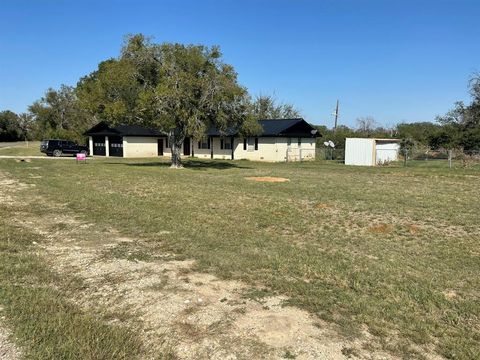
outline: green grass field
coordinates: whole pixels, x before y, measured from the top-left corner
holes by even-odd
[[[31,141],[27,143],[23,142],[5,143],[0,143],[0,155],[17,156],[42,156],[46,155],[40,152],[40,141]]]
[[[101,227],[113,227],[126,236],[146,239],[141,248],[130,249],[148,259],[162,252],[174,253],[180,257],[196,260],[197,270],[212,273],[222,278],[240,280],[248,284],[260,294],[288,295],[288,304],[303,308],[329,323],[346,338],[361,338],[364,329],[374,336],[375,344],[388,352],[408,358],[420,358],[428,352],[452,359],[480,358],[480,223],[480,168],[447,170],[445,162],[411,162],[407,168],[399,166],[368,168],[347,167],[340,164],[318,163],[267,164],[244,161],[233,162],[188,160],[184,170],[171,170],[166,162],[156,159],[96,159],[85,164],[77,164],[73,161],[55,161],[33,160],[28,163],[0,159],[0,170],[19,181],[36,185],[21,195],[25,197],[41,195],[52,203],[65,204],[71,212]],[[247,181],[250,176],[270,176],[288,178],[290,182],[274,183]],[[132,341],[130,335],[107,329],[114,344],[124,337]],[[16,316],[12,311],[13,326],[25,327],[26,318]],[[4,275],[0,275],[1,288],[12,287]],[[7,296],[0,296],[0,302],[10,301]],[[21,259],[10,258],[12,266]],[[1,215],[8,219],[9,213],[4,211]],[[80,317],[79,322],[91,321]],[[9,271],[5,266],[0,271]]]

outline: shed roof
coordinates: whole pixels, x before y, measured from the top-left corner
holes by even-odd
[[[389,138],[372,138],[354,137],[350,137],[346,139],[355,139],[370,140],[374,141],[391,142],[401,142],[401,139]]]

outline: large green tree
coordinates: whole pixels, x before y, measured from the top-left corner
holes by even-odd
[[[43,97],[29,106],[29,111],[35,123],[35,128],[37,133],[37,137],[42,138],[55,137],[66,138],[79,141],[83,139],[82,134],[92,123],[79,103],[76,94],[75,88],[70,86],[62,85],[59,90],[48,89]]]
[[[233,128],[248,130],[245,126],[251,117],[247,91],[237,83],[237,75],[232,66],[222,63],[220,50],[216,47],[209,48],[202,46],[187,46],[179,44],[162,44],[160,48],[159,69],[159,79],[156,86],[141,93],[140,100],[140,105],[144,112],[144,120],[150,125],[154,125],[168,134],[172,150],[172,167],[181,167],[180,150],[186,136],[201,137],[211,125],[226,133],[228,129]]]
[[[418,122],[414,123],[401,123],[396,126],[397,136],[403,139],[411,139],[415,142],[423,145],[427,145],[431,137],[438,133],[438,132],[441,127],[439,124],[435,124],[430,122]]]
[[[26,137],[20,125],[20,120],[18,115],[11,111],[8,110],[0,112],[0,141],[15,141],[22,140]]]
[[[461,148],[466,151],[476,151],[480,150],[480,74],[475,74],[472,78],[469,85],[472,100],[470,104],[466,104],[462,102],[456,102],[454,108],[442,116],[437,117],[437,121],[444,126],[435,136],[432,136],[432,142],[436,143],[445,147],[452,148],[456,147]]]
[[[226,133],[233,128],[245,134],[252,134],[258,131],[258,126],[254,120],[251,103],[246,89],[238,84],[237,75],[232,66],[224,63],[218,47],[211,47],[165,43],[156,44],[140,34],[127,37],[119,59],[111,59],[100,64],[98,70],[81,80],[76,88],[81,106],[96,120],[105,120],[112,124],[127,123],[154,127],[168,135],[172,150],[172,167],[182,167],[180,149],[187,135],[200,138],[211,125]]]
[[[138,98],[142,87],[137,76],[137,70],[133,63],[120,59],[110,59],[100,63],[97,70],[80,80],[76,89],[80,107],[86,112],[93,122],[106,121],[113,124],[122,123],[126,124],[133,123],[139,120],[139,113],[137,107]]]

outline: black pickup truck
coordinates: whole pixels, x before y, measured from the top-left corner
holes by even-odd
[[[46,140],[42,140],[40,146],[40,151],[44,153],[48,156],[53,156],[58,157],[62,155],[75,155],[78,153],[82,153],[88,156],[89,152],[88,147],[76,144],[75,142],[67,140],[51,139]]]

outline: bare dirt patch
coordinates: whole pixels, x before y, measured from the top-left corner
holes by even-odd
[[[15,199],[13,195],[13,189],[21,191],[34,185],[29,185],[17,182],[16,180],[9,179],[4,177],[0,177],[0,190],[4,190],[0,192],[0,201],[5,204],[12,205],[16,203]]]
[[[268,182],[272,183],[285,182],[289,182],[290,180],[286,178],[276,177],[245,177],[246,180],[260,182]]]
[[[332,206],[328,204],[324,203],[317,203],[315,206],[315,208],[320,209],[328,209],[332,208]]]
[[[369,229],[369,232],[376,234],[387,234],[392,232],[394,228],[394,226],[390,224],[381,224],[373,226],[372,225]]]
[[[5,360],[15,360],[20,359],[21,355],[20,351],[15,345],[10,342],[9,337],[9,333],[6,329],[2,327],[1,322],[0,323],[0,359]]]
[[[443,294],[447,300],[451,300],[457,298],[457,296],[458,296],[456,292],[452,290],[447,290],[449,291],[444,291]]]
[[[414,235],[420,232],[421,230],[420,226],[413,224],[412,224],[408,226],[409,233],[413,235]]]

